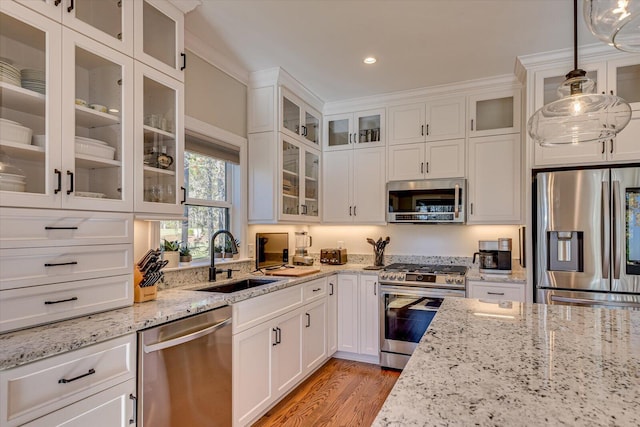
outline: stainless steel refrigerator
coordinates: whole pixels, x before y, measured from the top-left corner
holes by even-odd
[[[538,173],[535,180],[537,195],[535,226],[535,265],[536,301],[542,303],[640,308],[640,167],[572,170]]]

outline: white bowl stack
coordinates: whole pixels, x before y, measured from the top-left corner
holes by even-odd
[[[20,123],[5,119],[0,118],[0,138],[3,142],[7,142],[23,144],[31,144],[32,130],[29,128],[22,126]]]
[[[12,65],[11,61],[5,58],[0,58],[0,82],[4,82],[19,86],[21,85],[21,75],[20,70]]]
[[[106,142],[94,139],[77,136],[75,138],[75,146],[76,154],[82,154],[92,156],[109,160],[113,160],[115,156],[115,148],[108,145]]]
[[[6,191],[25,192],[26,188],[26,179],[24,175],[6,173],[0,172],[0,191]]]
[[[20,71],[21,79],[21,84],[23,88],[37,92],[44,95],[46,92],[46,77],[44,71],[40,70],[32,69],[25,68]]]

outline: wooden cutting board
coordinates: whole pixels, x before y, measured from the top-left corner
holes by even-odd
[[[317,273],[321,271],[318,269],[313,269],[283,268],[285,269],[269,270],[264,273],[267,275],[282,276],[291,277],[299,277]]]

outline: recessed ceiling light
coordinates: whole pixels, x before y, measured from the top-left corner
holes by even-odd
[[[366,64],[373,64],[377,62],[377,59],[374,57],[366,57],[363,62]]]

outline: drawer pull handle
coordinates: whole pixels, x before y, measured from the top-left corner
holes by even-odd
[[[67,302],[73,301],[77,301],[78,299],[78,297],[72,297],[67,299],[54,301],[45,301],[44,304],[47,305],[62,303]]]
[[[79,263],[76,261],[70,261],[72,262],[58,263],[45,263],[44,266],[47,267],[63,266],[70,265],[76,265]]]
[[[312,290],[312,292],[316,292],[321,291],[321,288],[316,288]]]
[[[82,378],[96,373],[95,369],[92,368],[86,373],[78,376],[71,379],[67,379],[63,378],[58,381],[58,383],[63,384],[69,383]]]
[[[129,399],[133,401],[132,403],[133,407],[133,417],[129,420],[129,424],[133,424],[136,425],[137,423],[137,398],[135,395],[131,394],[130,393],[129,398]]]
[[[504,292],[487,292],[488,295],[496,295],[503,296],[505,295]]]
[[[78,230],[78,227],[76,226],[63,227],[49,226],[45,226],[45,230]]]

